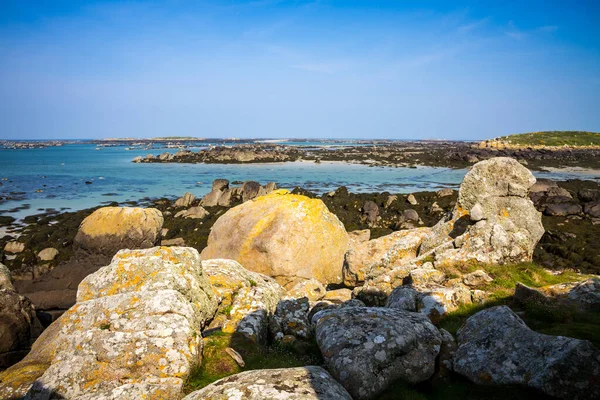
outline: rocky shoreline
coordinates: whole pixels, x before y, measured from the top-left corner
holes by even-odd
[[[319,146],[295,146],[264,144],[242,144],[231,146],[215,146],[195,152],[188,150],[181,150],[175,154],[166,152],[158,155],[149,154],[145,157],[139,156],[134,159],[134,163],[226,163],[230,164],[288,162],[304,160],[314,162],[329,161],[337,161],[376,166],[408,167],[423,166],[458,168],[466,168],[479,161],[497,157],[510,157],[516,159],[530,169],[539,170],[550,167],[557,168],[582,167],[592,169],[600,169],[600,148],[556,147],[531,147],[489,146],[484,142],[480,144],[456,141],[404,141],[400,142],[374,141],[372,145],[327,147]]]
[[[466,176],[459,191],[449,189],[405,195],[388,193],[350,193],[343,187],[320,196],[298,188],[292,191],[278,190],[275,183],[246,182],[236,187],[223,178],[213,181],[212,191],[200,199],[189,193],[177,199],[146,199],[131,207],[98,207],[73,213],[50,213],[28,217],[19,237],[5,236],[0,240],[4,265],[0,281],[6,322],[19,310],[18,333],[0,356],[5,368],[27,354],[30,343],[36,341],[26,358],[0,375],[0,395],[18,397],[28,391],[31,398],[47,398],[49,388],[67,398],[102,395],[111,398],[178,398],[189,392],[189,399],[210,398],[241,389],[240,382],[261,380],[261,384],[244,392],[247,398],[265,398],[265,390],[306,392],[305,398],[394,399],[400,389],[393,385],[428,385],[425,390],[462,381],[468,390],[482,390],[479,384],[518,385],[516,398],[530,392],[561,398],[589,398],[598,395],[595,383],[600,376],[596,347],[584,339],[597,340],[594,335],[574,330],[576,338],[557,338],[531,331],[522,320],[541,328],[551,320],[563,328],[567,317],[578,324],[595,317],[600,303],[600,281],[583,274],[600,273],[600,184],[589,181],[536,181],[528,170],[512,159],[498,158],[477,164]],[[246,371],[245,363],[263,368],[275,359],[273,371]],[[517,364],[524,357],[529,361],[518,370],[505,369],[503,359]],[[527,352],[513,350],[499,354],[499,348],[514,349],[515,343],[526,343]],[[293,378],[293,388],[282,388],[281,382]],[[554,354],[550,364],[542,354]]]

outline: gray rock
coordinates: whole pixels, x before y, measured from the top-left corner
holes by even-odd
[[[545,192],[550,188],[554,188],[558,187],[556,183],[556,182],[553,181],[549,179],[539,178],[534,185],[530,187],[529,192],[532,193]]]
[[[553,216],[563,216],[576,215],[582,212],[582,208],[580,205],[571,203],[557,203],[555,204],[549,204],[544,211],[546,215]]]
[[[434,372],[436,359],[440,351],[441,339],[440,333],[424,315],[396,309],[356,307],[321,311],[314,315],[313,319],[316,323],[316,339],[331,374],[345,387],[355,400],[372,399],[386,389],[393,381],[400,380],[410,383],[417,383],[428,379]]]
[[[594,218],[600,218],[600,201],[596,201],[594,202],[586,203],[584,206],[584,212],[588,215]]]
[[[437,197],[441,198],[442,197],[452,196],[454,193],[453,189],[449,188],[443,188],[445,189],[441,189],[436,192]]]
[[[242,188],[242,201],[245,202],[249,200],[253,199],[259,195],[261,189],[261,185],[257,182],[253,181],[247,181],[243,183]]]
[[[174,206],[176,208],[188,208],[193,202],[196,198],[192,193],[186,192],[183,197],[180,198],[175,201]]]
[[[458,346],[453,365],[456,372],[479,384],[510,385],[521,385],[534,388],[546,394],[560,398],[583,399],[600,398],[600,387],[597,383],[600,379],[600,351],[594,348],[590,342],[566,337],[545,335],[537,333],[528,328],[523,321],[506,306],[498,306],[480,312],[469,318],[458,332]]]
[[[370,200],[366,201],[362,208],[364,217],[365,217],[369,225],[372,226],[376,224],[378,220],[379,214],[379,208],[376,203]]]
[[[413,209],[408,209],[403,211],[403,216],[406,221],[410,221],[417,222],[419,221],[419,216],[417,212]]]
[[[314,366],[282,369],[270,369],[247,371],[221,379],[185,397],[184,400],[202,400],[211,399],[218,400],[330,400],[352,400],[347,391],[337,382],[331,376],[327,371],[320,367]]]
[[[175,238],[161,241],[161,246],[181,246],[181,247],[185,246],[185,242],[183,238],[179,237],[177,238]]]
[[[7,290],[14,290],[14,288],[12,283],[12,279],[10,271],[4,264],[0,263],[0,290],[4,289]]]
[[[463,276],[463,283],[468,286],[472,287],[476,287],[481,286],[493,281],[493,280],[485,271],[481,270],[477,270]]]
[[[387,300],[386,307],[390,308],[394,308],[403,310],[415,312],[417,311],[417,303],[418,293],[415,289],[410,286],[400,286],[393,290],[391,294]]]
[[[308,315],[310,307],[308,299],[305,297],[297,299],[285,299],[278,302],[275,312],[270,320],[269,325],[272,336],[277,340],[281,340],[286,335],[291,335],[299,339],[309,339],[312,335]]]

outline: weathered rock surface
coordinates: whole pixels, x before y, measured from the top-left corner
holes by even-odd
[[[174,206],[176,208],[186,208],[190,207],[196,198],[192,193],[186,192],[183,197],[179,198],[175,201]]]
[[[14,288],[12,282],[11,274],[7,267],[4,264],[0,263],[0,290],[4,289],[9,290],[13,290]]]
[[[541,220],[541,216],[527,196],[529,188],[536,182],[530,171],[513,159],[500,157],[480,162],[474,165],[465,177],[460,187],[458,200],[451,217],[442,220],[433,228],[433,232],[423,243],[421,254],[429,251],[444,243],[452,243],[453,247],[435,251],[436,264],[451,264],[472,261],[498,264],[531,261],[534,248],[544,232]]]
[[[312,335],[308,314],[310,309],[310,305],[307,297],[281,300],[277,305],[276,310],[270,321],[270,329],[271,333],[276,340],[281,340],[286,335],[291,335],[298,339],[309,339]]]
[[[207,275],[212,286],[217,295],[219,305],[216,315],[210,324],[209,328],[218,328],[227,333],[240,333],[257,343],[265,344],[268,338],[268,323],[285,291],[275,280],[267,276],[247,270],[236,261],[223,259],[202,260],[202,271]]]
[[[346,253],[344,267],[344,283],[348,286],[356,286],[364,283],[365,279],[368,274],[374,277],[382,274],[382,273],[416,257],[423,239],[431,232],[428,228],[419,228],[412,230],[398,231],[382,237],[357,244]]]
[[[326,288],[320,282],[315,279],[309,279],[311,280],[302,281],[296,284],[293,288],[289,290],[287,296],[294,298],[299,298],[306,297],[310,301],[317,301],[322,299],[326,294]]]
[[[90,275],[80,284],[77,297],[78,302],[49,327],[35,343],[29,355],[22,361],[1,374],[0,396],[16,395],[28,389],[28,399],[42,399],[53,397],[96,399],[176,398],[180,396],[183,385],[190,372],[200,364],[202,348],[201,329],[213,315],[216,309],[216,297],[207,278],[203,273],[198,252],[190,248],[163,247],[132,251],[124,250],[115,255],[111,264]]]
[[[163,217],[160,211],[153,208],[111,207],[104,207],[94,211],[91,215],[84,219],[74,240],[76,247],[93,252],[108,254],[123,249],[149,248],[158,243],[163,223]]]
[[[480,312],[469,318],[458,332],[458,347],[455,354],[454,371],[479,384],[510,385],[522,385],[537,389],[546,394],[560,398],[579,399],[600,398],[600,351],[594,348],[590,342],[566,337],[543,335],[530,330],[521,319],[506,306],[498,306]]]
[[[257,370],[244,372],[224,378],[186,396],[184,400],[203,400],[207,399],[232,400],[323,400],[353,400],[348,393],[325,369],[315,366],[294,368]]]
[[[12,287],[10,280],[7,281],[1,270],[0,272],[0,280],[2,280],[0,292],[0,368],[6,368],[21,360],[27,353],[32,343],[40,334],[42,330],[42,326],[37,318],[35,308],[27,298],[18,294]],[[0,268],[5,267],[0,263]]]
[[[386,389],[390,383],[398,379],[411,383],[417,383],[428,379],[434,372],[436,358],[440,352],[441,338],[440,333],[425,316],[396,309],[355,307],[320,311],[312,317],[316,324],[316,339],[330,372],[348,391],[354,399],[371,399]]]
[[[242,264],[247,269],[273,277],[286,288],[290,288],[300,281],[314,278],[323,284],[341,283],[343,262],[348,243],[348,238],[344,226],[335,215],[331,214],[321,200],[311,199],[304,196],[290,194],[286,191],[278,191],[262,196],[231,209],[218,219],[211,229],[207,246],[202,252],[202,259],[223,258],[234,259]]]
[[[42,261],[50,261],[54,260],[59,253],[57,249],[49,247],[42,250],[37,254],[37,257]]]
[[[15,254],[23,252],[25,248],[25,244],[17,241],[12,241],[5,244],[4,250],[5,252]]]
[[[194,219],[203,219],[209,215],[209,212],[202,207],[201,206],[198,206],[194,207],[190,207],[189,209],[180,211],[179,212],[175,214],[175,218],[179,218],[179,217],[183,218]]]

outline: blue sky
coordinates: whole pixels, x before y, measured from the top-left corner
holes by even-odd
[[[243,1],[68,1],[0,0],[0,138],[82,138],[167,136],[232,137],[428,138],[481,139],[513,133],[543,130],[600,130],[600,1],[351,1],[287,1],[265,0]]]

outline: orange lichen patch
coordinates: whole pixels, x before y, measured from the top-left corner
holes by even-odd
[[[469,211],[465,209],[464,209],[459,205],[457,204],[454,211],[457,217],[459,218],[466,215],[469,215]]]
[[[25,394],[25,393],[35,380],[43,374],[49,366],[49,364],[41,363],[33,363],[21,362],[0,373],[0,397],[8,397],[9,392],[14,394],[15,398]]]
[[[503,208],[502,208],[500,212],[500,214],[502,217],[509,218],[510,216],[509,211],[507,209]]]

